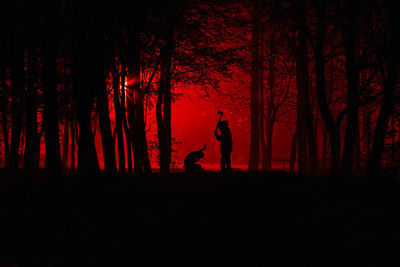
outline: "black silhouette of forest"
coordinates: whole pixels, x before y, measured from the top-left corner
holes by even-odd
[[[149,0],[145,1],[3,0],[0,6],[0,266],[162,266],[182,264],[189,266],[257,266],[278,265],[301,266],[388,265],[398,260],[400,231],[397,213],[400,158],[399,19],[395,0],[264,0]],[[195,116],[187,121],[172,111],[186,95],[204,104],[203,113],[215,119],[216,128],[202,129],[212,137],[218,149],[205,141],[203,132],[188,135],[178,140],[173,129],[177,122],[187,129],[200,122]],[[209,158],[218,159],[219,170],[208,170]],[[199,143],[196,147],[185,146],[187,141]],[[193,152],[182,156],[181,148]],[[217,104],[219,112],[212,111]]]

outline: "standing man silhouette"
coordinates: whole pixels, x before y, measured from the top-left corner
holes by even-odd
[[[220,150],[221,152],[221,170],[222,172],[227,171],[231,171],[231,163],[232,141],[232,137],[231,132],[228,126],[228,122],[229,121],[225,120],[224,121],[220,121],[217,126],[217,128],[214,133],[217,140],[221,142]],[[218,129],[220,130],[220,134],[218,133]]]

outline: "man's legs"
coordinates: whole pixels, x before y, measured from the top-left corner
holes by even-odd
[[[227,153],[226,158],[227,169],[229,173],[231,170],[231,153]]]
[[[225,158],[224,154],[222,154],[220,163],[221,171],[221,172],[225,171]]]
[[[223,153],[221,159],[221,171],[226,171],[224,170],[231,171],[231,164],[230,153]]]

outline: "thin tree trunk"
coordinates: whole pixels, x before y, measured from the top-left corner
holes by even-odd
[[[395,154],[396,148],[396,142],[395,138],[396,130],[395,126],[396,124],[396,114],[397,113],[393,112],[392,116],[391,125],[391,133],[392,157],[392,161],[394,165],[396,161],[396,152]],[[394,111],[394,109],[392,110]]]
[[[360,142],[361,142],[360,138],[359,121],[357,120],[356,134],[355,145],[355,154],[354,158],[355,162],[355,169],[356,171],[360,171],[361,167],[361,151]]]
[[[62,164],[65,169],[68,168],[68,161],[69,135],[70,129],[69,131],[70,125],[70,121],[66,118],[65,117],[64,124],[63,140],[62,151]]]
[[[263,50],[264,49],[263,44],[263,40],[261,36],[260,41],[260,48],[259,46],[260,52],[259,68],[260,100],[260,113],[259,117],[260,141],[261,148],[262,164],[262,170],[267,170],[267,165],[266,163],[267,161],[266,156],[267,158],[266,143],[266,131],[268,131],[268,126],[266,125],[265,116],[264,92],[264,77],[263,66],[264,62],[263,57],[264,57]]]
[[[290,159],[289,170],[290,172],[294,172],[295,168],[296,158],[296,154],[298,146],[298,132],[297,127],[296,125],[296,129],[292,139],[291,150]]]
[[[159,148],[159,164],[161,173],[170,173],[171,157],[171,84],[171,65],[173,46],[174,30],[171,29],[165,33],[165,44],[162,57],[160,83],[156,105],[156,114]]]
[[[138,130],[138,136],[136,136],[142,141],[138,144],[140,144],[140,148],[141,162],[144,174],[148,173],[147,174],[152,172],[149,158],[148,151],[147,141],[145,128],[144,109],[144,100],[142,92],[138,92],[138,94],[135,99],[137,100],[136,107],[136,117],[137,115],[136,122],[137,126],[139,126],[139,127],[135,129]]]
[[[134,108],[133,90],[125,87],[125,82],[127,78],[126,67],[125,61],[122,61],[121,66],[121,104],[120,106],[122,110],[122,121],[124,129],[126,140],[128,171],[129,174],[132,174],[132,151],[133,147],[134,137],[132,133],[133,125],[135,125],[134,120],[135,113]],[[129,120],[129,125],[127,124]]]
[[[267,140],[265,158],[264,162],[266,170],[271,170],[272,164],[272,153],[273,149],[272,147],[273,143],[272,139],[275,120],[275,115],[277,111],[277,106],[276,108],[274,100],[275,74],[275,62],[273,56],[275,53],[275,32],[272,32],[271,39],[269,45],[270,56],[269,54],[268,69],[267,84],[270,92],[267,98],[267,113],[265,122],[266,124],[266,142]]]
[[[266,124],[266,142],[267,140],[266,149],[266,166],[265,166],[267,171],[270,171],[272,166],[272,159],[273,143],[272,141],[274,125],[274,119],[272,114],[268,114],[267,117],[268,118]]]
[[[113,77],[113,84],[114,100],[115,120],[115,124],[116,132],[118,140],[117,139],[118,155],[118,161],[119,173],[124,175],[125,171],[125,152],[124,147],[123,126],[122,121],[123,111],[122,111],[120,99],[121,97],[119,93],[119,88],[120,86],[118,73],[116,65],[117,65],[117,61],[113,67],[112,75]]]
[[[4,153],[6,165],[7,168],[7,163],[9,159],[9,154],[10,150],[9,145],[8,124],[8,119],[7,112],[4,110],[1,115],[2,115],[2,125],[3,141]]]
[[[75,147],[77,142],[76,141],[76,136],[77,128],[76,123],[72,120],[71,119],[70,136],[70,165],[69,165],[72,170],[76,169],[75,168]]]
[[[325,169],[327,168],[326,164],[328,151],[328,133],[326,129],[324,129],[323,132],[322,150],[322,156],[321,154],[322,164],[322,168]]]

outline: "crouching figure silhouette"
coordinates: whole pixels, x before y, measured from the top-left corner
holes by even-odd
[[[201,165],[197,163],[198,161],[204,157],[204,153],[203,152],[206,148],[206,143],[203,148],[201,150],[192,152],[187,155],[184,161],[184,167],[186,171],[187,172],[194,173],[199,172],[203,170]]]

